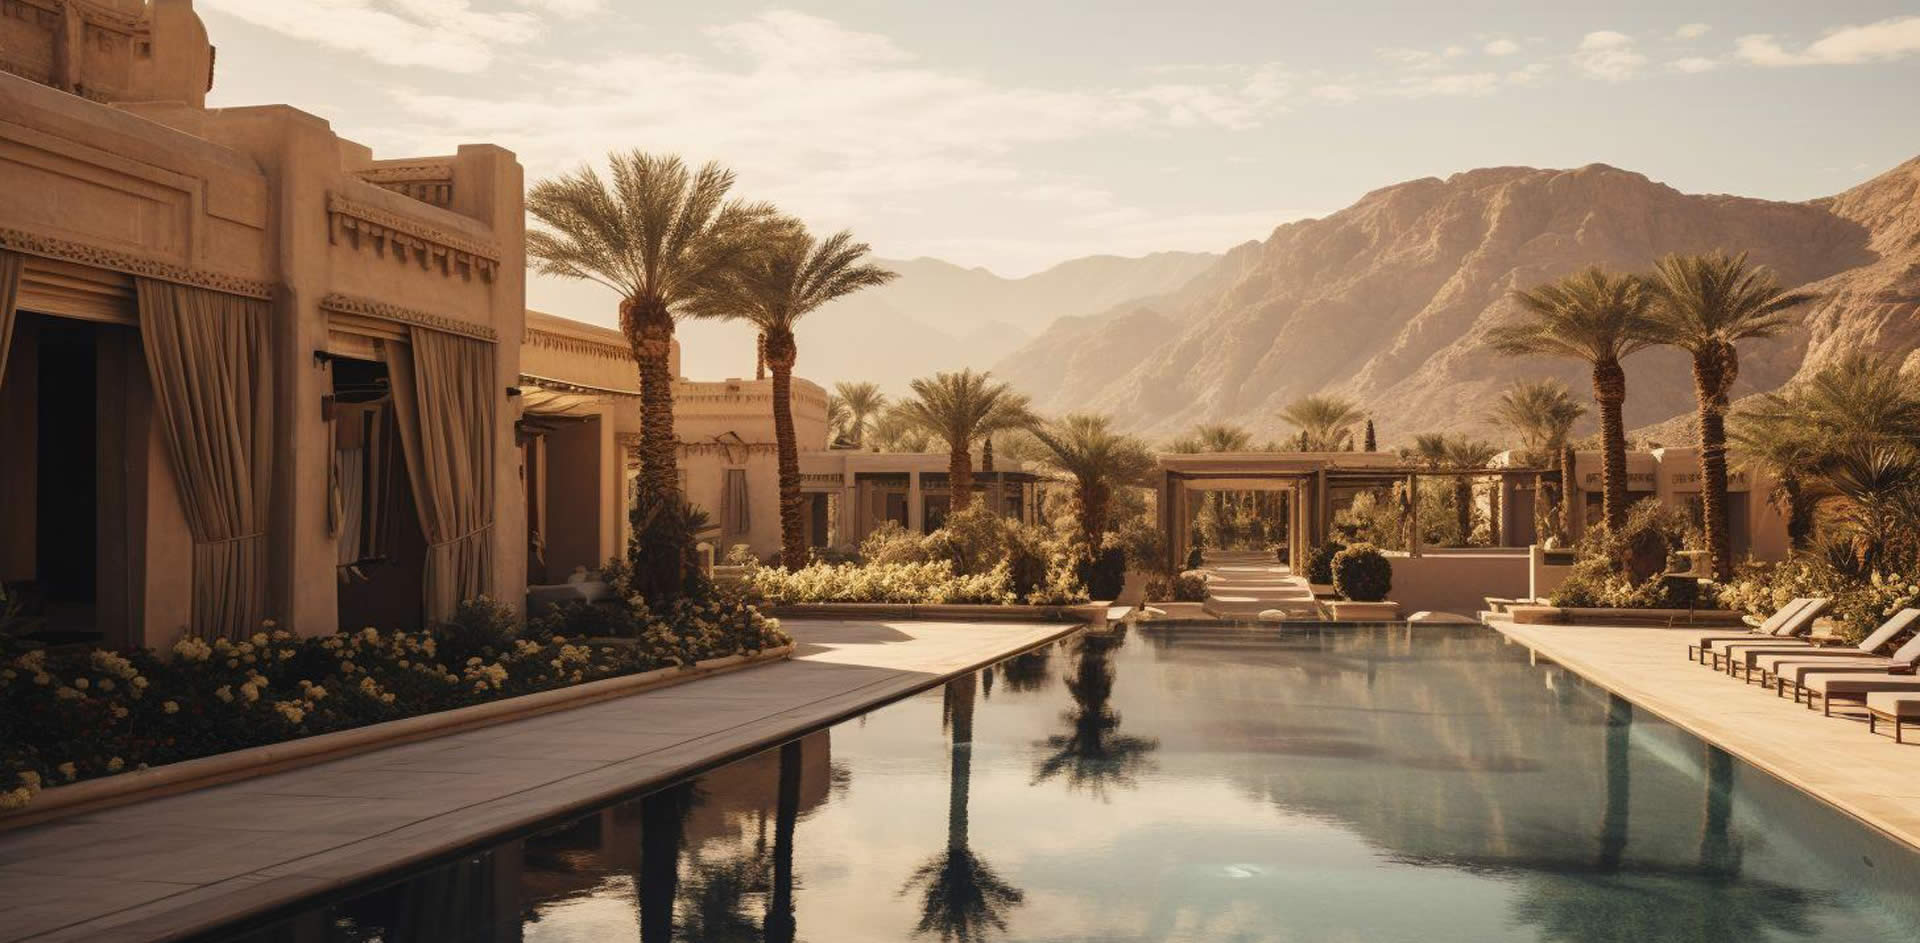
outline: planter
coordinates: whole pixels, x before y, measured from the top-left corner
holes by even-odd
[[[1516,624],[1544,625],[1549,624],[1564,624],[1570,621],[1567,611],[1554,606],[1532,605],[1515,605],[1507,608],[1505,614]]]
[[[690,667],[663,668],[468,706],[206,756],[44,789],[26,808],[0,816],[0,831],[77,813],[102,809],[148,798],[295,769],[395,745],[493,725],[619,697],[753,665],[792,657],[793,644],[748,655],[735,655],[703,660]]]
[[[1310,583],[1309,586],[1311,591],[1316,598],[1333,598],[1338,596],[1337,592],[1332,584],[1326,584]]]
[[[1400,608],[1398,603],[1391,601],[1367,602],[1345,601],[1335,601],[1330,604],[1335,622],[1389,622],[1398,620]]]

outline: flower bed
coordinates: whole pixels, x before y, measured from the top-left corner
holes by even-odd
[[[517,625],[505,609],[485,600],[468,603],[452,624],[430,631],[383,633],[375,629],[302,639],[268,625],[246,641],[183,639],[167,657],[148,650],[117,653],[100,650],[32,650],[15,656],[0,666],[0,812],[23,807],[44,787],[615,677],[791,644],[780,625],[739,600],[714,599],[680,604],[667,618],[643,618],[634,644],[596,644]]]
[[[1057,567],[1055,578],[1021,598],[1014,588],[1012,574],[1004,563],[978,574],[957,574],[951,561],[939,560],[919,563],[816,564],[797,570],[752,566],[743,573],[742,584],[755,598],[774,605],[823,603],[958,604],[1009,605],[1070,605],[1089,601],[1069,570]]]

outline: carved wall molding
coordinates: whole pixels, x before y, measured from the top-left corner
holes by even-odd
[[[357,172],[356,176],[369,183],[422,202],[444,208],[452,206],[454,179],[452,164],[444,161],[417,161],[401,164],[383,165]]]
[[[594,357],[628,363],[636,362],[631,349],[625,345],[591,339],[529,326],[523,331],[523,345],[563,353]]]
[[[106,248],[0,226],[0,248],[53,259],[232,294],[271,301],[274,287],[268,282],[183,267]]]
[[[424,221],[411,218],[357,201],[338,193],[331,193],[328,198],[329,238],[331,243],[372,250],[380,256],[393,258],[403,264],[416,263],[424,270],[438,269],[443,275],[470,278],[476,270],[484,282],[492,283],[502,254],[497,248],[440,229]]]
[[[423,327],[491,342],[498,342],[498,334],[492,327],[369,299],[361,298],[338,293],[330,293],[321,300],[320,307],[328,312],[358,316]]]

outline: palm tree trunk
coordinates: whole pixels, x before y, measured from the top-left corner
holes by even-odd
[[[973,675],[965,675],[948,683],[946,691],[952,726],[948,836],[948,849],[952,852],[964,852],[968,845],[968,815],[974,706],[976,683]]]
[[[685,837],[685,821],[688,804],[687,787],[683,785],[668,788],[641,800],[640,861],[637,892],[639,907],[640,936],[642,943],[670,943],[674,934],[674,907],[678,896],[679,860]]]
[[[1109,490],[1104,484],[1081,481],[1079,485],[1078,494],[1080,509],[1080,527],[1094,553],[1098,554],[1110,497]]]
[[[793,367],[797,358],[796,342],[791,332],[782,330],[762,335],[762,346],[773,375],[772,385],[774,422],[777,448],[783,564],[791,571],[807,566],[807,549],[801,481],[797,455],[797,437],[791,409],[791,384]]]
[[[641,400],[640,485],[642,492],[658,500],[678,492],[677,445],[673,424],[673,399],[671,365],[674,321],[666,306],[658,302],[629,299],[621,305],[621,326],[637,361]]]
[[[1728,363],[1735,355],[1730,345],[1715,346],[1694,355],[1693,367],[1698,403],[1702,480],[1703,530],[1713,578],[1724,581],[1732,576],[1731,548],[1727,517],[1728,478],[1725,421]]]
[[[1623,418],[1623,407],[1626,396],[1625,373],[1618,362],[1609,360],[1594,364],[1592,375],[1595,397],[1600,417],[1603,458],[1603,508],[1605,521],[1610,530],[1617,531],[1624,526],[1627,514],[1627,499],[1626,440]]]
[[[949,482],[950,498],[949,513],[957,513],[965,509],[970,502],[972,480],[971,457],[967,442],[963,441],[950,448],[949,463]]]
[[[757,355],[755,377],[756,381],[766,379],[768,367],[768,339],[765,331],[757,333],[756,342]]]
[[[1458,476],[1453,479],[1454,500],[1456,507],[1456,521],[1460,546],[1467,546],[1471,544],[1473,491],[1471,479],[1465,476]]]
[[[1574,498],[1577,488],[1577,481],[1575,476],[1577,453],[1571,445],[1562,445],[1559,456],[1561,481],[1559,490],[1560,512],[1559,527],[1561,540],[1565,543],[1570,543],[1573,539],[1576,509]]]

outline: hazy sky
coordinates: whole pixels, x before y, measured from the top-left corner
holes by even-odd
[[[630,0],[197,0],[220,54],[214,104],[289,103],[322,116],[384,157],[447,153],[459,142],[490,141],[519,152],[530,180],[628,146],[721,160],[740,171],[740,194],[774,200],[820,229],[851,227],[886,257],[930,255],[1017,276],[1081,254],[1227,248],[1293,218],[1325,214],[1386,183],[1489,165],[1575,166],[1598,161],[1636,170],[1680,188],[1795,200],[1830,194],[1920,152],[1920,2],[1879,0],[1562,3],[1409,0],[1405,2],[856,0],[774,6],[725,0],[673,4]]]

